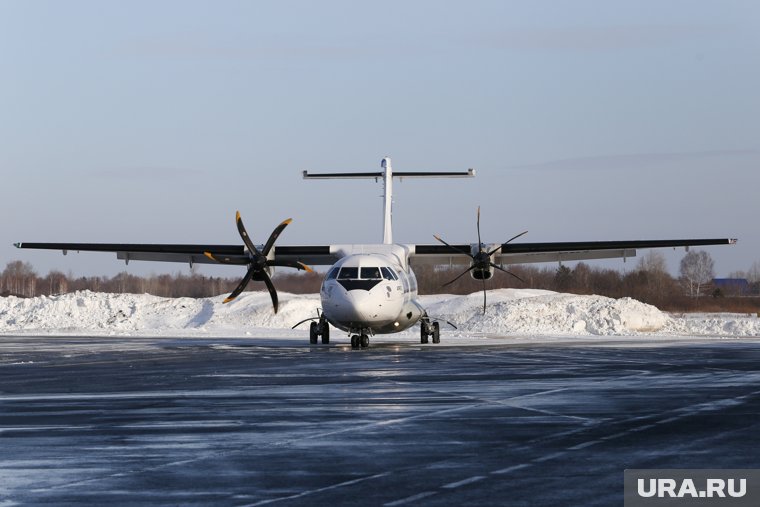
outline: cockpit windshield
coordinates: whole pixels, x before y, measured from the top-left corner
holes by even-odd
[[[354,279],[358,279],[358,267],[342,267],[337,279],[341,280]]]
[[[383,278],[387,280],[396,280],[398,279],[395,273],[390,268],[386,267],[381,267],[382,275],[383,273]]]
[[[393,270],[387,267],[371,267],[341,267],[339,272],[337,267],[328,274],[328,279],[333,279],[337,277],[338,280],[354,280],[358,279],[373,280],[398,280],[398,277]]]
[[[377,267],[361,267],[361,279],[381,279],[380,269]]]

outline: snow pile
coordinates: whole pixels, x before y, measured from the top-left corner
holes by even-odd
[[[687,335],[732,336],[760,336],[760,319],[757,315],[747,314],[683,314],[685,315],[674,316],[668,321],[664,329],[668,334]]]
[[[163,298],[149,295],[96,293],[89,291],[78,292],[49,297],[23,298],[9,297],[0,299],[0,332],[31,331],[111,331],[220,330],[244,330],[252,327],[275,328],[289,328],[301,319],[315,315],[320,302],[317,295],[301,296],[282,293],[279,314],[273,314],[269,294],[260,292],[246,293],[230,304],[222,304],[225,296],[198,299],[190,298]]]
[[[293,333],[303,334],[305,327],[291,332],[290,327],[304,319],[316,316],[320,303],[318,294],[300,295],[280,293],[280,311],[275,315],[272,311],[269,295],[264,292],[248,292],[230,304],[222,304],[224,296],[200,299],[184,298],[169,299],[146,295],[97,293],[84,291],[56,296],[25,299],[13,297],[0,298],[0,333],[45,333],[178,335],[241,334],[261,333],[265,336],[288,336]],[[449,321],[458,326],[460,334],[481,334],[511,336],[616,336],[649,333],[676,336],[760,336],[760,318],[741,315],[726,314],[670,316],[651,306],[629,298],[613,299],[600,296],[581,296],[537,290],[500,289],[488,291],[488,311],[483,315],[483,293],[474,293],[466,296],[444,295],[421,296],[421,300],[431,317]],[[417,334],[415,329],[406,332]]]
[[[629,298],[615,299],[599,296],[581,296],[538,290],[501,289],[488,292],[487,313],[483,314],[483,293],[475,293],[465,296],[434,296],[441,299],[435,302],[426,301],[428,313],[432,316],[441,316],[469,331],[498,334],[547,334],[612,335],[629,334],[633,332],[654,332],[664,327],[668,319],[663,313],[653,306]]]

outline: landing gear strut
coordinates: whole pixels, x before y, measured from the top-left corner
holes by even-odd
[[[432,342],[436,344],[440,343],[440,327],[439,322],[431,322],[429,318],[425,317],[420,321],[421,337],[421,344],[428,344],[428,338],[432,336]]]
[[[322,314],[317,322],[311,322],[310,327],[310,344],[318,344],[318,339],[321,335],[321,340],[322,344],[329,344],[329,336],[330,332],[329,328],[329,324]]]
[[[369,338],[365,333],[360,335],[351,335],[351,342],[352,348],[367,348],[369,345]]]

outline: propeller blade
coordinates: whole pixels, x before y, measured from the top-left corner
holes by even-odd
[[[507,244],[520,237],[528,233],[528,231],[526,230],[515,236],[511,238],[507,241],[490,252],[487,254],[490,256],[492,255],[502,248],[504,244]]]
[[[269,238],[263,248],[262,253],[266,257],[279,236],[286,226],[292,222],[292,218],[288,218],[279,224],[274,230],[271,234]]]
[[[463,276],[471,271],[477,267],[473,265],[462,273],[452,280],[442,285],[441,287],[445,287],[453,283]]]
[[[312,317],[305,319],[298,322],[298,323],[291,327],[291,329],[294,329],[302,324],[306,322],[317,320],[319,320],[319,317]]]
[[[505,269],[504,269],[497,265],[493,263],[489,264],[494,268],[504,272],[512,276],[520,281],[524,283],[526,283],[524,280],[515,274]]]
[[[249,251],[253,253],[256,257],[260,257],[261,253],[255,247],[247,233],[241,218],[240,212],[238,210],[236,213],[236,224],[240,235]]]
[[[482,245],[480,229],[480,206],[478,206],[477,211],[477,227],[478,243],[478,247],[479,251],[482,251]]]
[[[266,271],[261,271],[261,276],[269,291],[272,301],[274,309],[274,313],[276,314],[278,310],[278,298],[276,290],[271,279]]]
[[[487,298],[487,291],[485,278],[482,279],[483,291],[483,312],[484,316],[486,314]]]
[[[219,258],[215,256],[210,252],[204,251],[204,255],[208,258],[218,263],[224,264],[241,265],[246,265],[249,261],[246,259],[233,259],[225,257],[226,258]]]
[[[241,292],[245,289],[247,285],[250,281],[254,274],[254,269],[252,266],[247,272],[237,287],[233,291],[223,302],[223,304],[227,303],[233,300],[240,295]]]
[[[274,261],[268,261],[266,265],[270,266],[289,267],[301,270],[304,270],[310,273],[315,271],[306,264],[296,261],[276,260]]]
[[[434,238],[440,242],[447,246],[451,249],[457,252],[465,254],[472,258],[474,258],[472,254],[469,252],[458,248],[451,245],[445,241],[440,237],[438,235],[434,235]]]

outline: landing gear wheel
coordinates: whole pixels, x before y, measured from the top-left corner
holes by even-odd
[[[369,345],[369,338],[367,335],[363,334],[362,334],[360,338],[360,343],[362,348],[367,348]]]
[[[315,322],[311,322],[310,327],[309,337],[310,339],[310,344],[317,344],[318,342],[318,324]]]
[[[321,322],[321,340],[322,344],[329,344],[330,340],[330,334],[329,325],[326,319],[322,319]]]
[[[429,334],[427,330],[427,326],[425,322],[422,322],[420,326],[421,332],[420,336],[421,336],[420,344],[428,344],[428,338]]]
[[[352,348],[358,348],[360,345],[360,337],[357,335],[352,335],[351,338],[351,342]]]
[[[432,327],[433,325],[432,340],[433,344],[439,344],[440,342],[440,327],[439,322],[433,322]]]

